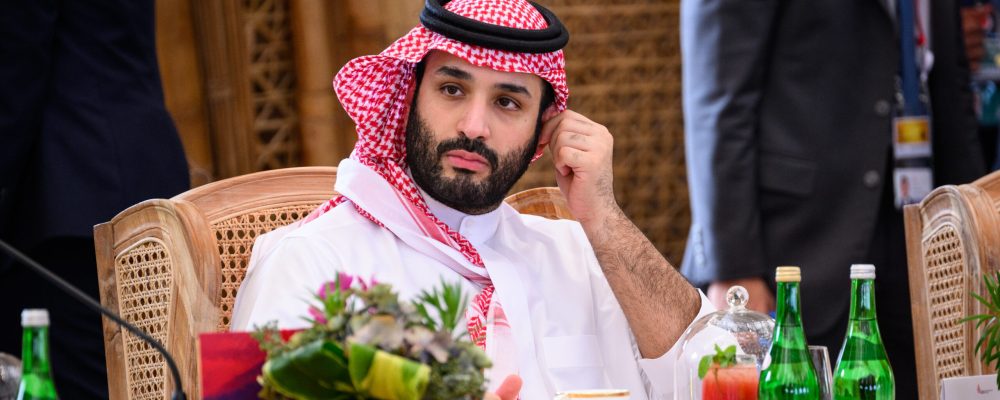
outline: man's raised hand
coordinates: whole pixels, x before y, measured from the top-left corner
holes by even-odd
[[[539,143],[549,145],[553,153],[557,181],[572,214],[581,224],[610,287],[621,306],[636,340],[640,354],[645,358],[658,358],[671,348],[698,313],[701,305],[700,294],[670,264],[657,249],[621,210],[614,197],[612,164],[613,138],[607,128],[573,111],[567,110],[545,121]]]
[[[600,222],[604,216],[619,211],[614,197],[612,164],[613,138],[607,128],[571,110],[567,110],[545,121],[543,125],[540,142],[549,144],[557,172],[556,179],[561,190],[566,197],[569,209],[577,220],[585,224],[591,220]]]

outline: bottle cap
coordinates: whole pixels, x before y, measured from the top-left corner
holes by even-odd
[[[45,327],[49,326],[49,315],[47,309],[24,309],[21,315],[22,323],[21,321],[22,327]]]
[[[780,266],[776,268],[776,282],[801,282],[801,274],[799,266]]]
[[[875,280],[875,266],[871,264],[852,264],[850,271],[850,275],[851,279],[858,279]]]

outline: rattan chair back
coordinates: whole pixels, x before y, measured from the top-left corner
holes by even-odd
[[[505,202],[521,213],[545,217],[551,219],[565,219],[576,220],[570,212],[565,198],[560,189],[553,187],[541,187],[537,188],[529,189],[514,194],[506,198]]]
[[[200,332],[224,331],[228,328],[236,293],[243,279],[254,239],[264,233],[302,218],[322,202],[332,198],[336,172],[334,167],[304,167],[261,172],[219,181],[190,190],[171,199],[148,200],[127,209],[108,222],[95,227],[95,241],[102,303],[162,342],[176,359],[189,398],[199,399],[196,338]],[[103,319],[110,399],[167,399],[173,385],[162,357],[153,349],[109,320]]]
[[[189,399],[200,399],[196,338],[199,333],[228,330],[234,301],[245,274],[254,240],[262,234],[296,221],[333,196],[336,167],[300,167],[254,173],[201,186],[169,199],[148,200],[127,209],[108,222],[95,227],[101,302],[163,343],[176,359]],[[155,350],[105,318],[103,323],[109,382],[109,395],[112,400],[158,399],[167,398],[173,387],[165,362]],[[554,219],[571,217],[561,192],[552,187],[527,190],[508,197],[507,201],[521,212]]]
[[[983,293],[982,275],[996,272],[1000,266],[1000,172],[989,175],[969,184],[955,186],[949,185],[937,188],[920,203],[904,207],[907,251],[919,395],[920,399],[937,399],[940,394],[940,383],[943,378],[984,374],[994,372],[979,361],[973,349],[979,335],[973,324],[960,321],[966,316],[985,312],[985,308],[972,297],[970,292]]]

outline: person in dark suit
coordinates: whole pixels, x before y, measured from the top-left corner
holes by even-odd
[[[877,296],[880,325],[897,383],[897,399],[916,398],[912,333],[902,217],[893,202],[891,124],[896,111],[896,78],[901,61],[894,1],[866,0],[682,0],[681,13],[686,152],[693,222],[681,271],[696,285],[708,285],[708,295],[716,305],[725,305],[724,294],[729,285],[740,284],[749,289],[752,308],[762,311],[773,310],[773,270],[778,265],[801,265],[804,327],[810,344],[825,345],[836,358],[846,331],[850,291],[849,266],[853,263],[874,263],[877,268]],[[932,126],[934,185],[966,183],[986,173],[979,148],[956,0],[930,0],[930,41],[935,60],[928,81]]]
[[[164,106],[154,42],[154,0],[129,0],[69,1],[33,0],[4,2],[0,7],[0,142],[0,238],[13,244],[92,296],[99,297],[92,226],[108,220],[127,207],[145,199],[171,197],[190,186],[185,157],[177,132]],[[101,317],[7,258],[0,258],[0,351],[21,355],[20,311],[24,308],[49,308],[51,317],[51,356],[56,385],[64,399],[108,398]]]

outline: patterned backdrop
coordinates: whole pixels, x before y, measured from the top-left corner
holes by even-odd
[[[555,12],[571,32],[570,44],[565,48],[570,92],[570,108],[606,126],[615,137],[615,191],[622,208],[675,266],[679,268],[690,220],[684,159],[679,36],[679,2],[675,0],[543,0],[539,2]],[[551,157],[547,155],[533,166],[514,190],[555,185]]]
[[[295,69],[292,51],[293,43],[289,13],[289,0],[242,0],[241,4],[246,28],[246,42],[250,59],[249,77],[251,82],[254,139],[256,155],[253,165],[260,171],[300,165],[300,134],[297,111],[295,107]]]

